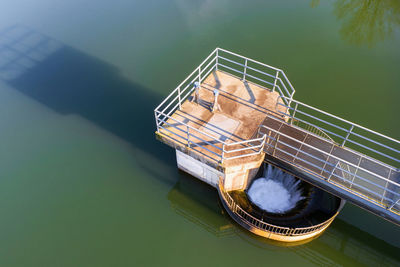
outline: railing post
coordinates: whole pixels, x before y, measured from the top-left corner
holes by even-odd
[[[245,81],[247,71],[247,67],[248,61],[246,57],[245,62],[245,63],[243,75],[243,81]]]
[[[179,110],[181,110],[181,95],[180,86],[178,86],[178,96],[179,106]]]
[[[187,131],[187,144],[190,149],[190,140],[189,127],[190,126],[186,125]]]
[[[332,146],[328,155],[321,170],[321,173],[320,173],[322,176],[325,170],[326,164],[327,164],[330,157],[335,146],[336,145],[332,145]]]
[[[300,151],[305,143],[305,141],[307,138],[309,134],[310,133],[306,133],[306,135],[302,141],[298,149],[297,150],[297,151],[293,158],[293,162],[295,162],[295,161],[298,157],[298,155]]]
[[[217,49],[216,52],[216,70],[218,70],[218,63],[219,53],[219,49]]]
[[[275,145],[272,152],[272,156],[275,156],[275,152],[279,141],[279,138],[280,134],[279,136],[278,131],[276,135],[277,135],[277,136]]]
[[[330,175],[328,177],[327,181],[329,182],[331,178],[334,173],[334,172],[336,169],[339,163],[339,160],[335,165],[331,172],[330,171]]]
[[[359,170],[359,167],[361,163],[363,157],[361,155],[360,158],[356,168],[355,169],[353,177],[349,188],[351,189],[354,183],[354,180],[358,170]]]
[[[386,182],[383,194],[382,195],[381,202],[383,205],[383,201],[387,190],[388,184],[389,179],[390,181],[390,177],[392,170],[393,169],[389,169],[389,172],[387,178],[388,180]]]
[[[261,151],[264,151],[266,139],[266,134],[264,134],[263,143],[262,148],[261,146]]]
[[[352,125],[346,136],[341,145],[341,147],[343,147],[345,143],[348,139],[351,133],[354,128],[354,125]]]
[[[273,87],[272,92],[276,91],[275,90],[276,85],[278,77],[279,71],[276,71],[276,74]]]
[[[295,119],[295,115],[298,107],[298,103],[296,101],[296,103],[293,113],[291,121],[291,125],[293,125],[293,120]]]
[[[290,98],[289,105],[289,107],[293,99],[293,96],[295,92],[294,91],[290,94]]]
[[[159,132],[159,125],[157,115],[156,110],[154,110],[155,119],[157,128],[157,132]]]
[[[199,81],[198,79],[199,82],[199,85],[201,85],[201,69],[199,65],[198,70]]]

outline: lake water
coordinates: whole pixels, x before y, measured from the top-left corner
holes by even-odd
[[[395,0],[267,1],[189,0],[159,1],[18,0],[0,2],[0,266],[279,266],[343,265],[400,266],[400,228],[348,203],[335,221],[321,237],[305,245],[287,248],[273,245],[242,230],[224,213],[214,189],[176,170],[174,150],[155,140],[154,107],[214,49],[218,46],[283,69],[295,87],[297,99],[393,137],[400,140],[399,106],[400,90],[400,2]]]

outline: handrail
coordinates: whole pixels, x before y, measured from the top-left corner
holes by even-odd
[[[308,105],[296,100],[292,99],[295,104],[295,108],[293,108],[281,103],[276,104],[285,107],[293,113],[291,115],[286,113],[285,115],[289,117],[293,120],[300,120],[311,125],[313,124],[309,120],[316,121],[322,125],[315,126],[325,131],[329,132],[340,139],[341,147],[345,146],[348,142],[362,149],[366,149],[371,152],[393,162],[400,163],[400,146],[400,141],[377,132],[329,113]],[[351,139],[352,135],[362,140],[373,144],[379,147],[390,151],[391,155],[377,150],[365,144],[352,140]],[[318,114],[322,114],[331,119],[331,121],[323,120],[322,118],[312,115],[305,111],[306,108]],[[382,139],[382,141],[374,140],[374,139],[355,132],[357,130],[361,130],[373,136],[377,139],[378,137]],[[341,134],[330,131],[326,129],[326,126],[330,126],[346,135],[344,136]],[[338,123],[347,124],[346,129],[338,125]],[[299,119],[298,113],[304,116]],[[399,147],[397,150],[395,146]],[[395,168],[390,165],[389,166],[395,169]],[[386,141],[386,144],[382,143]]]
[[[327,134],[322,130],[319,128],[308,124],[304,129],[309,132],[316,135],[328,140],[334,143],[334,140]],[[345,169],[346,167],[346,172],[344,172],[342,173],[345,178],[350,178],[349,175],[350,170],[348,165],[340,161],[338,163],[342,169]],[[299,126],[300,122],[302,122],[296,119],[293,119],[291,122],[292,126],[294,124],[300,128],[303,128]]]
[[[339,117],[327,112],[321,110],[306,104],[299,101],[293,99],[294,102],[302,105],[306,107],[314,110],[331,117],[347,123],[355,126],[362,129],[375,134],[392,141],[396,142],[400,144],[400,141],[372,130],[357,124],[349,121],[345,119]],[[285,96],[284,98],[286,98]]]
[[[236,145],[241,144],[254,142],[258,141],[265,140],[265,138],[264,136],[259,138],[250,139],[238,142],[232,143],[228,143],[224,141],[222,141],[203,131],[199,130],[199,129],[189,125],[186,123],[179,121],[176,119],[168,115],[166,115],[162,112],[156,110],[155,112],[164,115],[168,117],[168,118],[173,120],[181,125],[188,127],[188,128],[196,131],[212,139],[214,139],[214,141],[219,141],[217,142],[226,146]],[[201,138],[196,136],[196,138],[197,138],[203,141],[207,141]],[[175,128],[179,129],[177,126],[171,125],[169,125]],[[224,152],[230,152],[228,151],[230,150],[226,151]]]
[[[400,198],[400,184],[390,179],[356,164],[347,161],[339,156],[332,154],[332,148],[330,152],[324,151],[281,132],[280,131],[264,125],[259,126],[267,131],[267,139],[272,140],[272,144],[266,143],[266,146],[272,148],[271,154],[285,161],[289,161],[283,157],[277,156],[275,151],[279,151],[293,158],[293,162],[289,162],[295,165],[299,165],[299,163],[295,163],[295,159],[301,161],[313,167],[318,170],[317,177],[321,176],[325,180],[338,186],[337,182],[330,181],[332,175],[342,180],[344,178],[353,177],[352,181],[344,180],[345,181],[351,182],[351,186],[345,188],[357,195],[362,195],[369,201],[384,207],[392,211],[398,198]],[[325,155],[325,157],[312,155],[312,153],[303,149],[301,153],[307,156],[306,158],[301,158],[289,150],[300,151],[303,147],[307,147],[315,151],[320,155]],[[365,173],[377,180],[375,183],[370,178],[362,177],[359,173]],[[321,163],[324,163],[322,167],[317,164],[306,159],[308,157]],[[288,141],[282,141],[281,135],[285,139],[303,146],[298,147]],[[330,163],[328,159],[334,160],[338,163],[342,163],[345,165]],[[342,176],[335,173],[335,169],[341,171]],[[362,158],[366,158],[366,155],[361,155],[359,161],[360,163]],[[283,149],[278,146],[279,143],[282,146],[290,149]],[[374,197],[365,195],[365,192],[374,195]],[[384,186],[377,182],[380,180],[385,184]],[[358,178],[361,182],[354,181],[354,178]],[[308,131],[298,128],[305,133]],[[392,166],[391,171],[396,171]],[[389,194],[393,195],[390,197],[386,196]],[[332,142],[333,146],[337,144]],[[368,158],[368,160],[373,160],[372,158]],[[354,189],[355,185],[358,190]],[[324,175],[326,173],[330,176]],[[287,123],[282,121],[281,123]]]
[[[163,123],[166,123],[167,125],[185,133],[187,137],[179,136],[181,138],[190,146],[191,141],[189,136],[193,136],[194,138],[206,143],[217,149],[221,151],[220,155],[200,145],[195,145],[201,147],[216,155],[220,156],[221,162],[224,160],[234,159],[247,156],[254,155],[262,153],[264,147],[265,141],[265,136],[242,141],[233,143],[229,143],[222,141],[203,131],[199,129],[189,125],[186,123],[179,121],[171,116],[167,115],[161,111],[155,110],[155,114],[159,114],[163,115],[167,118],[172,120],[179,125],[174,125],[170,124],[164,119]],[[189,133],[189,129],[197,132],[213,140],[216,144],[221,144],[223,148],[220,148],[214,144],[202,138],[198,135],[194,136],[195,135]],[[234,156],[227,156],[226,154],[244,151],[249,150],[255,151],[255,153],[251,153]],[[224,148],[233,145],[241,145],[246,147],[236,149],[228,150]],[[171,133],[174,133],[168,130],[161,125],[157,125],[161,128],[166,130]],[[182,126],[186,127],[186,131],[182,130],[177,126]],[[253,142],[261,142],[256,145],[247,145]],[[162,121],[156,116],[156,121]]]
[[[319,224],[306,227],[293,228],[274,225],[263,221],[255,217],[247,212],[236,203],[229,193],[225,191],[222,182],[221,178],[217,187],[220,194],[222,200],[234,214],[243,220],[244,222],[252,227],[265,231],[279,235],[286,236],[295,236],[314,233],[319,231],[328,226],[334,219],[338,213],[337,211],[331,218]]]
[[[290,136],[280,132],[279,131],[264,125],[260,125],[260,127],[262,127],[279,135],[296,142],[300,143],[304,146],[306,146],[318,152],[326,155],[336,160],[341,161],[345,161],[345,160],[337,156],[336,156],[331,153],[326,152],[313,146],[300,141]],[[392,183],[398,186],[400,186],[400,184],[390,180],[387,178],[375,173],[371,171],[356,165],[356,164],[349,162],[345,162],[349,165],[362,171],[366,172],[390,183]],[[277,138],[267,135],[267,138],[271,138],[270,139],[275,141],[280,142],[286,146],[297,149],[289,144],[286,143],[282,141]],[[308,154],[305,152],[301,152],[306,154]],[[307,155],[311,156],[313,155],[309,154]]]
[[[295,90],[283,70],[274,67],[260,62],[250,58],[246,57],[240,55],[224,49],[218,47],[218,58],[242,67],[243,67],[243,71],[228,66],[224,64],[222,64],[220,60],[217,63],[217,65],[226,69],[233,71],[244,76],[239,77],[244,80],[249,77],[268,84],[273,86],[272,91],[274,91],[276,86],[278,82],[280,83],[287,94],[286,95],[282,92],[280,88],[278,90],[281,96],[285,96],[291,99],[295,92]],[[269,82],[264,79],[255,76],[248,73],[247,70],[252,70],[260,74],[264,77],[273,78],[273,82]],[[244,64],[220,55],[222,51],[226,55],[230,55],[243,60]],[[259,69],[261,67],[266,68],[271,71],[274,71],[273,75]],[[248,63],[251,62],[259,68],[249,66]],[[278,77],[280,73],[283,77]],[[288,87],[284,84],[287,83]]]

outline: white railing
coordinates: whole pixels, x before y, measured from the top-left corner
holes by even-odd
[[[289,106],[295,92],[294,88],[288,79],[286,75],[282,70],[257,61],[237,54],[224,49],[218,48],[218,69],[222,70],[236,76],[244,81],[251,82],[268,89],[269,90],[278,92],[280,96],[285,97],[283,101]]]
[[[318,128],[328,134],[338,144],[342,147],[348,147],[379,160],[375,160],[376,164],[388,166],[395,170],[400,164],[400,141],[341,118],[298,101],[290,98],[291,105],[286,105],[279,101],[277,104],[283,106],[289,112],[285,113],[280,112],[277,108],[277,112],[287,117],[291,123],[296,122],[302,122],[303,124]],[[283,96],[282,99],[290,100]]]
[[[335,218],[338,214],[340,210],[344,205],[342,204],[337,212],[331,217],[327,220],[319,224],[306,227],[293,228],[274,225],[266,222],[252,215],[246,211],[237,203],[234,200],[230,195],[228,191],[227,193],[224,188],[221,180],[220,180],[217,188],[223,202],[231,212],[235,215],[234,219],[238,219],[242,221],[248,225],[254,228],[259,229],[266,232],[284,236],[300,236],[317,232],[322,230],[329,226],[329,225]]]
[[[266,125],[261,125],[258,132],[262,135],[267,135],[265,146],[267,152],[275,157],[298,167],[302,169],[313,170],[315,177],[319,177],[324,180],[375,204],[383,207],[393,212],[400,214],[400,184],[391,178],[399,176],[399,171],[395,168],[365,155],[344,147],[341,147],[332,141],[332,149],[328,152],[318,148],[305,142]],[[352,162],[341,155],[346,154],[348,158],[348,154],[357,155],[357,163]],[[343,149],[343,153],[334,150],[335,145]],[[297,128],[305,134],[310,134],[307,130]],[[369,162],[368,167],[360,164],[362,162]],[[290,125],[290,123],[282,122],[284,124]],[[387,175],[382,175],[382,173],[387,173]]]
[[[240,140],[234,139],[227,141],[222,141],[209,134],[211,132],[221,136],[221,132],[204,125],[208,133],[191,126],[188,123],[180,121],[172,117],[175,111],[180,110],[184,102],[195,90],[194,82],[202,83],[209,75],[213,71],[218,70],[226,72],[239,78],[247,82],[253,82],[271,91],[276,91],[283,97],[292,98],[295,91],[293,87],[282,70],[267,65],[220,48],[216,48],[213,52],[166,97],[154,111],[157,128],[157,131],[164,130],[171,134],[170,137],[176,141],[193,148],[199,147],[210,153],[221,160],[220,161],[260,154],[263,150],[265,138],[256,138],[248,140]],[[286,98],[285,103],[290,105],[290,99],[286,102]],[[238,67],[244,67],[239,70]]]
[[[211,159],[218,159],[221,163],[225,160],[235,159],[250,156],[257,155],[263,152],[265,141],[265,135],[254,139],[232,142],[222,141],[213,136],[183,122],[179,121],[172,117],[168,117],[168,119],[173,121],[173,124],[167,121],[162,122],[160,118],[156,123],[160,123],[159,128],[171,134],[169,137],[177,142],[190,148],[196,149],[198,147],[212,154],[211,156],[201,151],[197,150],[199,152]],[[158,114],[166,116],[163,112],[156,111],[156,119]],[[175,130],[174,132],[171,128]]]
[[[321,129],[309,124],[307,124],[301,121],[291,118],[290,123],[290,124],[303,129],[310,133],[318,136],[328,140],[333,143],[335,142],[331,137],[322,130]],[[348,180],[351,179],[351,175],[349,174],[350,170],[349,165],[346,164],[342,162],[338,162],[337,164],[343,169],[347,170],[348,172],[342,172],[343,178]]]

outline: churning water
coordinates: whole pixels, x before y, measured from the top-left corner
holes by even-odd
[[[267,169],[265,168],[263,177],[261,177],[254,181],[247,192],[249,199],[260,208],[268,212],[275,213],[284,213],[294,208],[298,202],[304,198],[302,195],[302,191],[299,186],[300,180],[278,168],[273,168],[270,164]]]

